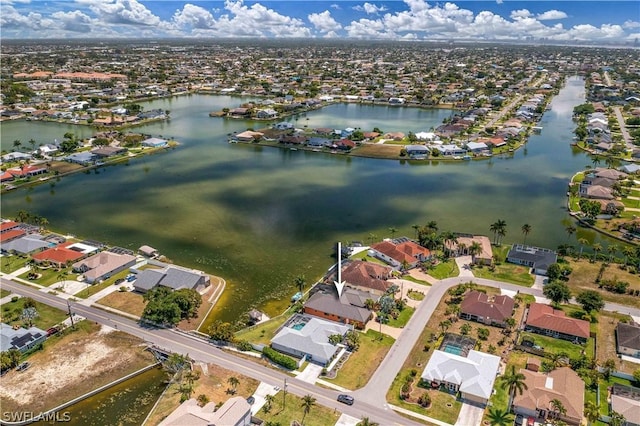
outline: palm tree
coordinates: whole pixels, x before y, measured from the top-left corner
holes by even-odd
[[[397,233],[397,229],[394,227],[390,227],[389,229],[388,227],[389,232],[390,232],[392,240],[394,237],[395,233]]]
[[[550,408],[553,413],[554,413],[552,418],[557,419],[561,416],[565,416],[567,411],[563,404],[559,399],[552,399],[550,402]]]
[[[601,160],[599,156],[593,156],[592,159],[592,163],[594,168],[601,163]]]
[[[304,420],[306,416],[310,411],[313,406],[315,406],[316,401],[317,400],[310,395],[308,394],[302,398],[302,403],[301,405],[303,409],[303,417],[301,423],[304,424]]]
[[[379,426],[379,424],[370,420],[368,417],[362,417],[361,421],[357,423],[357,425],[355,426]]]
[[[32,138],[27,142],[31,145],[32,152],[33,151],[35,151],[35,146],[37,142]]]
[[[599,420],[600,417],[599,408],[593,401],[589,401],[585,403],[584,411],[584,415],[588,422],[589,426]]]
[[[438,228],[437,222],[432,220],[433,221],[429,221],[426,226],[431,232],[437,232]]]
[[[417,240],[418,236],[418,231],[420,227],[419,225],[415,224],[413,225],[412,226],[413,230],[414,228],[415,233],[415,237]]]
[[[501,410],[497,408],[490,408],[488,412],[487,417],[489,421],[492,426],[509,426],[513,424],[513,420],[508,410]]]
[[[523,245],[526,245],[526,239],[528,235],[531,231],[532,229],[531,225],[524,223],[526,224],[522,225],[521,230],[524,236]]]
[[[303,275],[298,275],[294,280],[295,283],[298,287],[300,292],[302,292],[305,284],[306,282],[305,276]],[[340,265],[338,265],[338,268],[340,268]]]
[[[625,266],[627,266],[631,257],[634,256],[635,252],[635,250],[633,247],[629,246],[625,246],[622,251],[625,257]]]
[[[567,240],[568,241],[571,236],[577,231],[577,229],[576,227],[572,225],[568,225],[565,229],[568,235]]]
[[[502,389],[507,389],[509,394],[509,399],[508,410],[512,405],[513,399],[517,391],[521,396],[524,391],[529,388],[525,382],[526,376],[522,373],[516,371],[515,365],[512,365],[510,372],[500,377],[501,385]]]
[[[616,253],[617,253],[619,248],[616,244],[612,244],[607,247],[607,251],[609,255],[609,263],[612,263]]]
[[[265,398],[265,404],[262,409],[265,413],[269,413],[272,408],[273,404],[275,401],[275,396],[271,394],[266,394],[264,398]]]
[[[227,382],[232,386],[231,393],[234,394],[236,393],[237,387],[238,386],[240,382],[239,379],[234,376],[232,376],[228,378]]]
[[[594,243],[592,247],[592,248],[594,252],[593,262],[595,262],[598,254],[602,249],[602,245],[599,243]]]
[[[578,241],[578,242],[580,245],[580,249],[579,258],[583,257],[582,256],[584,246],[589,244],[588,240],[587,240],[584,238],[580,238]]]
[[[19,149],[22,144],[22,142],[18,139],[17,139],[13,141],[13,146],[16,150],[20,150]]]
[[[480,243],[476,241],[473,241],[473,242],[470,247],[469,246],[468,252],[472,257],[472,264],[475,264],[476,256],[481,253],[482,253],[482,247]]]
[[[490,231],[494,233],[494,243],[495,245],[499,245],[499,241],[498,236],[503,237],[506,233],[506,223],[504,220],[500,219],[490,225]]]
[[[610,416],[609,426],[623,426],[626,422],[626,421],[625,417],[621,414],[617,412],[613,411],[611,411]]]

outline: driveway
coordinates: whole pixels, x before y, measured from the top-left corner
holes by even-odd
[[[335,426],[356,426],[360,421],[360,419],[344,414],[342,414],[336,423]]]
[[[460,256],[455,258],[455,261],[459,269],[459,277],[464,277],[473,278],[474,276],[470,266],[472,262],[472,256]]]
[[[322,371],[323,367],[313,363],[309,362],[305,368],[301,373],[296,376],[297,379],[308,383],[315,384]]]
[[[265,396],[268,394],[270,395],[274,395],[278,392],[275,387],[266,383],[261,382],[252,396],[253,396],[255,400],[251,407],[251,413],[255,416],[260,410],[266,402]]]
[[[473,405],[467,403],[463,403],[457,420],[455,424],[457,426],[477,426],[481,424],[482,419],[484,411],[484,408]]]

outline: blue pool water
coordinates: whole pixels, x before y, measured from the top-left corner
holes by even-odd
[[[442,350],[445,352],[457,355],[461,355],[462,351],[462,348],[452,345],[446,345]]]
[[[301,330],[303,327],[304,329],[305,323],[299,323],[294,325],[291,328],[295,330]]]

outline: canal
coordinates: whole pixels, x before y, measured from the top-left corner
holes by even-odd
[[[572,222],[565,209],[568,178],[591,161],[588,157],[570,146],[574,124],[571,119],[573,106],[584,102],[584,80],[575,76],[568,80],[541,121],[542,133],[531,137],[526,146],[508,157],[466,162],[420,162],[371,159],[226,143],[227,134],[260,124],[209,117],[208,112],[239,105],[242,99],[222,96],[195,95],[157,100],[145,105],[145,109],[159,108],[171,110],[171,120],[134,129],[142,132],[176,138],[182,143],[177,149],[137,159],[122,165],[66,177],[55,184],[15,191],[2,197],[2,216],[10,217],[21,208],[47,217],[54,229],[134,249],[145,243],[155,247],[174,261],[227,278],[229,284],[214,317],[232,322],[251,307],[261,307],[273,316],[288,304],[295,276],[304,274],[309,282],[319,277],[331,265],[334,242],[365,241],[372,235],[379,239],[390,236],[389,227],[397,228],[397,235],[413,235],[412,225],[435,220],[441,230],[488,234],[490,224],[501,218],[507,222],[506,242],[522,242],[521,226],[527,222],[532,228],[526,243],[551,248],[580,237],[592,241],[599,238],[594,231],[582,228],[569,239],[564,228]],[[451,111],[338,104],[293,119],[298,127],[359,127],[366,131],[378,127],[384,131],[427,131],[441,123]],[[15,138],[47,142],[69,130],[62,125],[28,122],[2,123],[2,146],[7,150]]]

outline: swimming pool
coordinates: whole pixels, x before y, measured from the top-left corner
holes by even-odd
[[[294,325],[291,328],[298,331],[302,329],[307,324],[305,323],[298,323]]]
[[[445,352],[457,355],[461,355],[462,353],[462,348],[459,347],[454,345],[448,344],[447,344],[441,349]]]

